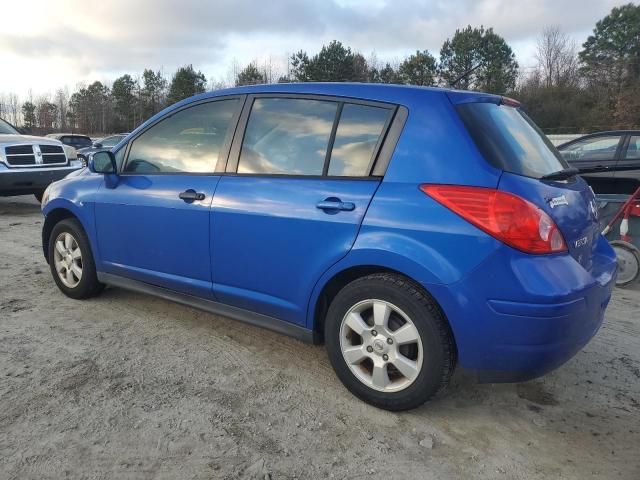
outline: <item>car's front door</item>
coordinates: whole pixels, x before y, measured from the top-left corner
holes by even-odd
[[[212,206],[212,263],[215,296],[222,302],[298,324],[304,324],[309,295],[320,275],[350,251],[369,204],[381,178],[370,176],[371,168],[394,111],[392,107],[307,98],[259,97],[248,99],[240,123],[239,130],[246,125],[244,136],[236,135],[226,174],[220,180]]]
[[[96,229],[101,270],[182,292],[211,297],[211,287],[209,209],[219,178],[214,172],[219,157],[227,155],[241,106],[241,99],[236,97],[191,105],[169,114],[128,142],[127,151],[115,185],[104,183],[98,192],[95,207]]]
[[[560,149],[562,155],[569,162],[571,166],[579,169],[598,168],[615,168],[621,148],[623,135],[615,134],[603,134],[576,141]],[[596,193],[614,193],[615,189],[615,171],[605,172],[599,173],[589,173],[582,175]]]

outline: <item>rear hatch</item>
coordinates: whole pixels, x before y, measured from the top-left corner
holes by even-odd
[[[464,96],[465,101],[456,103],[456,109],[484,158],[495,167],[503,171],[498,186],[499,190],[514,194],[530,202],[545,212],[556,224],[565,239],[569,253],[587,270],[591,270],[599,231],[596,202],[591,188],[579,177],[569,170],[569,166],[548,139],[522,110],[517,102],[492,96],[478,96],[475,102],[471,96]],[[455,104],[457,99],[454,94],[449,96]]]

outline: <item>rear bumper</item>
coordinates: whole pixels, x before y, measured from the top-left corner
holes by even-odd
[[[591,340],[601,326],[615,280],[617,266],[614,253],[602,236],[599,240],[592,270],[588,272],[569,255],[545,256],[536,257],[519,253],[507,247],[502,248],[464,280],[446,287],[428,286],[440,301],[450,321],[458,348],[459,365],[466,371],[471,371],[479,381],[522,381],[540,376],[558,367],[571,358]]]
[[[33,193],[44,190],[50,183],[62,179],[70,173],[78,170],[82,168],[81,162],[72,160],[70,166],[56,167],[9,168],[0,163],[0,196],[17,195],[22,194]]]

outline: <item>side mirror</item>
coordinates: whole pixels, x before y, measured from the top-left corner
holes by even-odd
[[[111,151],[101,151],[93,154],[89,156],[88,166],[89,170],[95,173],[106,174],[117,174],[117,165],[116,161],[115,156]]]
[[[102,148],[102,143],[98,142],[97,142],[93,144],[93,147],[96,148]]]

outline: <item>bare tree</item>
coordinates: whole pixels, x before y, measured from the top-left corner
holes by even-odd
[[[541,80],[544,86],[549,87],[558,86],[575,85],[578,81],[578,64],[575,43],[571,38],[562,32],[558,26],[545,27],[542,34],[538,39],[536,57]]]

